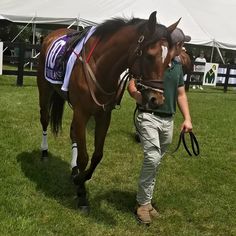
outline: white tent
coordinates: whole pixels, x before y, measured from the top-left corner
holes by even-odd
[[[236,0],[200,0],[196,1],[184,0],[112,0],[91,0],[87,1],[73,0],[24,0],[23,2],[19,0],[1,0],[0,9],[0,19],[7,19],[14,22],[29,23],[27,22],[38,23],[60,23],[67,24],[78,23],[84,25],[93,25],[113,17],[125,17],[129,18],[133,16],[146,19],[152,11],[157,11],[157,18],[159,22],[168,26],[182,17],[179,27],[183,29],[185,33],[191,35],[192,39],[190,43],[212,46],[223,48],[236,50],[236,27],[233,25],[236,21]]]

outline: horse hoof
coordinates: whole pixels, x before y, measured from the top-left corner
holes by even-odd
[[[41,158],[43,159],[48,157],[48,150],[42,150],[42,153]]]
[[[48,159],[48,150],[42,150],[41,161],[47,161]]]
[[[78,210],[82,213],[87,215],[88,213],[89,215],[90,210],[89,206],[79,206],[78,204]]]

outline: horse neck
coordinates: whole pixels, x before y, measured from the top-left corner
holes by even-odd
[[[106,86],[110,88],[110,85],[115,84],[114,82],[118,81],[120,75],[124,70],[128,68],[128,58],[130,49],[132,44],[138,40],[138,36],[137,32],[131,27],[126,27],[120,30],[113,35],[108,38],[109,39],[101,40],[98,45],[96,49],[95,49],[93,57],[95,62],[94,69],[95,74],[97,79]]]

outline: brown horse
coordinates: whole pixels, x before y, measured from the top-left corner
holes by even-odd
[[[193,64],[191,60],[189,55],[187,53],[185,49],[184,48],[181,52],[180,56],[179,54],[180,61],[182,65],[183,71],[184,74],[188,74],[193,71]]]
[[[96,28],[92,35],[83,46],[82,52],[78,56],[72,70],[69,81],[67,98],[73,110],[73,119],[71,125],[70,135],[72,142],[72,159],[71,164],[73,181],[78,187],[78,206],[82,209],[88,210],[88,201],[86,195],[85,182],[91,178],[93,173],[103,156],[104,143],[111,117],[111,111],[120,100],[124,89],[120,80],[121,73],[127,69],[129,70],[129,75],[140,81],[147,81],[158,82],[162,81],[163,72],[167,65],[165,59],[166,55],[166,51],[171,44],[170,34],[176,27],[178,22],[168,27],[156,23],[156,12],[153,12],[147,20],[135,18],[128,20],[119,18],[107,20]],[[43,131],[42,144],[42,157],[46,158],[48,153],[47,134],[47,128],[50,120],[52,127],[52,131],[57,134],[61,126],[65,96],[61,89],[61,84],[53,84],[45,79],[45,70],[46,56],[53,42],[64,35],[77,33],[67,29],[61,29],[50,33],[45,39],[41,49],[37,81],[39,92],[40,114],[40,119]],[[89,159],[86,147],[86,124],[91,116],[94,116],[95,122],[95,132],[94,151],[90,165],[87,169]],[[150,98],[154,103],[159,104],[163,103],[162,87],[161,83],[157,83],[159,88],[159,96]]]

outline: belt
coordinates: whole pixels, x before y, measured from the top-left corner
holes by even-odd
[[[164,113],[155,111],[140,109],[139,110],[138,108],[139,112],[143,112],[148,113],[161,117],[172,117],[173,115],[168,113]]]

